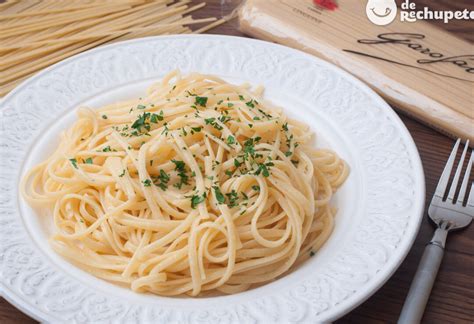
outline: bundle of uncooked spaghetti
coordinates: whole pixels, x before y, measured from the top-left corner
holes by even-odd
[[[5,95],[19,83],[38,71],[68,57],[99,45],[146,36],[204,32],[224,22],[224,18],[219,20],[215,18],[194,19],[189,13],[203,7],[205,3],[190,5],[191,0],[79,0],[64,1],[44,0],[30,0],[24,1],[10,0],[0,4],[0,97]],[[188,27],[195,24],[203,24],[193,31]]]

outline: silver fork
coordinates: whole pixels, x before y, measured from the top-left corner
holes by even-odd
[[[453,168],[459,146],[461,141],[458,139],[455,144],[440,179],[428,210],[428,214],[431,219],[437,226],[436,230],[433,237],[425,249],[416,273],[406,299],[398,321],[399,324],[407,324],[420,323],[444,253],[444,249],[447,235],[450,231],[467,227],[471,222],[474,215],[474,184],[472,182],[467,203],[463,204],[465,198],[474,157],[472,150],[465,174],[456,200],[454,199],[462,169],[469,145],[469,141],[467,141],[463,151],[450,188],[448,186],[449,179]],[[448,189],[447,199],[443,199]]]

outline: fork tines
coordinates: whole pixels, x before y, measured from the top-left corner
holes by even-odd
[[[467,166],[457,198],[455,194],[457,190],[459,180],[467,153],[469,149],[469,140],[466,141],[462,154],[457,167],[448,193],[446,199],[444,199],[446,192],[448,189],[448,185],[461,141],[459,138],[455,144],[448,160],[442,174],[435,192],[435,196],[442,199],[444,201],[448,201],[454,204],[459,203],[463,205],[466,200],[466,193],[473,163],[474,155],[472,150],[470,150],[470,157]],[[469,196],[467,199],[467,204],[474,205],[474,183],[471,183],[471,187],[469,191]]]

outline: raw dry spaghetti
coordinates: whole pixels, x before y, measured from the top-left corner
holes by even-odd
[[[147,291],[161,295],[197,295],[206,291],[233,293],[273,280],[317,251],[332,232],[335,209],[329,205],[332,194],[345,181],[349,168],[334,152],[312,147],[312,134],[304,124],[288,119],[281,111],[262,99],[262,87],[254,90],[247,85],[235,86],[213,76],[193,73],[182,77],[176,70],[149,88],[147,97],[106,106],[97,110],[78,108],[78,121],[61,135],[59,147],[47,160],[32,169],[24,178],[21,186],[23,195],[33,206],[49,208],[53,213],[56,234],[51,238],[51,244],[58,253],[97,277],[130,286],[135,291]]]
[[[22,1],[8,0],[0,5],[0,97],[4,96],[19,83],[38,71],[71,56],[100,45],[147,36],[192,33],[202,33],[223,23],[232,17],[218,20],[214,17],[195,19],[189,14],[205,6],[205,3],[192,4],[190,0],[79,0],[58,1],[54,0],[40,0]],[[196,26],[194,30],[189,29],[191,25]]]

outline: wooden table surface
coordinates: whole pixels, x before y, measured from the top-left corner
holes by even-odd
[[[423,319],[423,323],[474,323],[474,225],[467,229],[449,236],[445,255]],[[396,272],[379,291],[357,308],[336,322],[338,323],[395,323],[399,314],[425,245],[431,238],[434,229],[429,223],[425,213],[421,228],[413,247],[405,260]],[[426,205],[430,201],[445,162],[452,148],[453,140],[402,114],[399,115],[414,139],[422,159],[426,180]],[[474,0],[417,0],[417,7],[429,6],[433,10],[462,10],[466,8],[474,11]],[[34,323],[35,321],[19,311],[2,298],[0,298],[0,323]],[[197,17],[214,16],[219,17],[223,14],[227,14],[237,1],[233,0],[207,0],[208,5],[193,15]],[[441,22],[433,22],[438,26],[474,43],[474,23],[470,21],[451,21],[448,25]],[[237,30],[237,22],[233,20],[208,33],[245,36]]]

